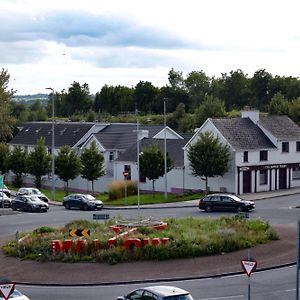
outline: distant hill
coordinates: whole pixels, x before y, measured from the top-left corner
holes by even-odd
[[[44,94],[40,93],[39,94],[29,95],[14,95],[13,99],[16,101],[25,102],[45,101],[48,101],[48,94]]]

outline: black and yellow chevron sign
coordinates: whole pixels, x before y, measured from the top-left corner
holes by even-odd
[[[80,236],[89,237],[90,235],[90,230],[88,229],[73,229],[69,230],[69,236],[74,237],[79,237],[77,236],[82,237]]]

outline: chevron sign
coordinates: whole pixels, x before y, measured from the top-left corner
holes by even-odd
[[[73,229],[69,230],[69,236],[72,237],[79,237],[77,236],[82,237],[80,236],[89,237],[90,235],[90,230],[88,229]]]

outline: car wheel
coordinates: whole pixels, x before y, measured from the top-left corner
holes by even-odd
[[[242,206],[238,206],[237,208],[237,212],[243,212],[243,207]]]
[[[15,204],[12,204],[11,206],[12,210],[16,211],[17,209]]]
[[[212,206],[211,205],[207,205],[205,209],[206,212],[212,212]]]
[[[28,206],[27,209],[28,212],[32,212],[32,207],[30,206]]]
[[[67,203],[66,202],[65,207],[66,209],[70,209],[70,205]]]
[[[83,208],[82,206],[83,210],[87,211],[88,209],[88,205],[87,204],[83,204]]]

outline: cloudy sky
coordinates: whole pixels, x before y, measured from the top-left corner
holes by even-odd
[[[48,92],[44,88],[51,87],[57,91],[69,88],[73,81],[89,84],[91,93],[99,92],[104,84],[134,86],[141,80],[151,82],[158,87],[168,83],[168,73],[171,68],[183,72],[184,77],[192,71],[204,71],[207,75],[220,77],[221,73],[228,73],[232,70],[241,69],[251,77],[255,71],[262,68],[274,75],[299,77],[300,73],[300,35],[299,0],[187,0],[181,1],[175,0],[41,0],[0,0],[0,68],[7,69],[11,76],[10,87],[16,90],[19,95]]]

